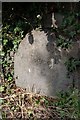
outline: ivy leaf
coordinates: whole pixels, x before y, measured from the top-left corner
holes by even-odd
[[[3,45],[5,46],[7,44],[8,40],[6,39],[3,40]]]

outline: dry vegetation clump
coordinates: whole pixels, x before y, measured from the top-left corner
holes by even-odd
[[[15,84],[10,88],[8,89],[6,84],[8,83],[6,82],[5,83],[6,87],[5,87],[3,92],[2,90],[2,94],[0,100],[1,98],[2,104],[0,108],[2,113],[2,117],[5,119],[9,119],[13,118],[18,119],[35,120],[39,120],[37,119],[44,120],[61,120],[61,117],[59,111],[60,108],[54,105],[58,100],[58,98],[49,97],[47,96],[43,96],[39,94],[29,93],[24,89],[20,88],[15,86]],[[65,120],[66,120],[66,118],[69,119],[66,117]],[[9,88],[9,85],[8,86]]]

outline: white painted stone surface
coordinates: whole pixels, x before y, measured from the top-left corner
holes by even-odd
[[[72,82],[73,81],[68,78],[66,78],[67,71],[65,66],[64,63],[64,58],[61,54],[61,51],[58,50],[55,45],[54,36],[51,37],[53,37],[53,41],[50,41],[51,38],[49,39],[48,40],[49,36],[43,31],[39,31],[33,30],[32,33],[34,40],[33,44],[30,44],[30,43],[28,39],[28,33],[26,36],[22,41],[19,46],[18,50],[14,57],[14,76],[16,80],[16,85],[21,87],[24,88],[25,88],[29,91],[40,92],[42,94],[48,95],[51,96],[55,96],[58,91],[62,90],[66,90],[68,87]]]

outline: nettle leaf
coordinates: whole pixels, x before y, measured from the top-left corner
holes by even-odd
[[[75,58],[71,58],[65,62],[66,68],[67,66],[68,71],[72,72],[77,69],[77,66],[80,66],[80,60],[74,59]]]

